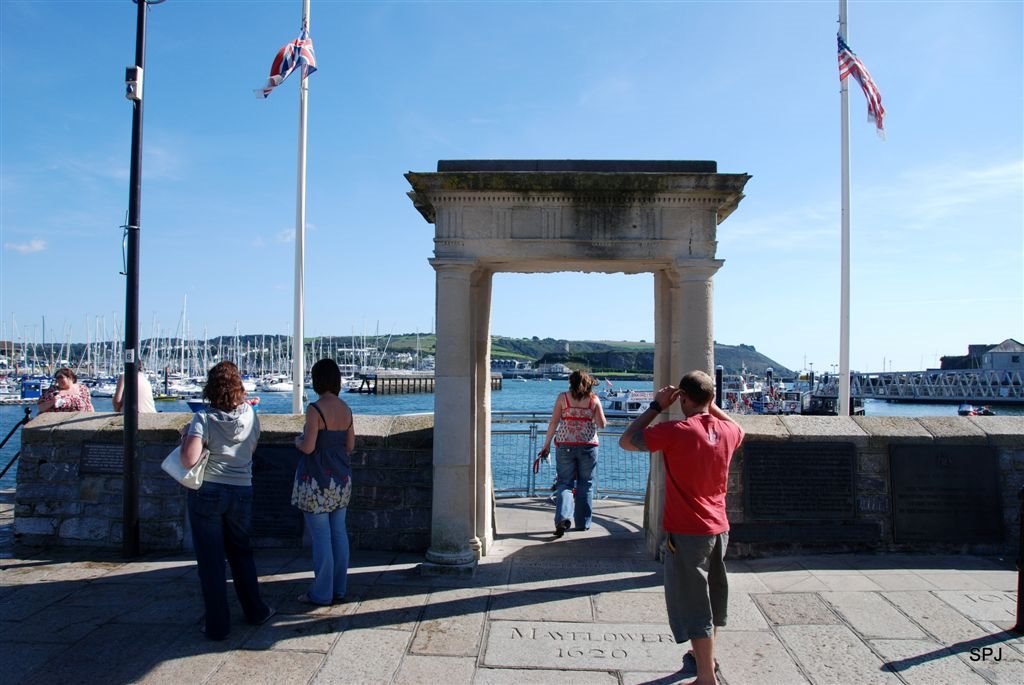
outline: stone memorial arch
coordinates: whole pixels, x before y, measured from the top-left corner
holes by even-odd
[[[717,226],[738,207],[748,174],[718,174],[715,161],[571,161],[488,160],[484,161],[439,161],[436,173],[411,172],[405,175],[413,189],[409,196],[424,218],[435,226],[434,255],[430,262],[436,272],[436,365],[432,534],[426,567],[443,572],[471,570],[492,544],[492,478],[490,466],[490,308],[493,273],[546,273],[568,271],[654,275],[655,327],[655,387],[676,383],[683,373],[694,368],[713,372],[712,278],[724,262],[716,258]],[[648,545],[652,552],[660,533],[664,475],[659,455],[652,455],[645,519]],[[614,308],[602,314],[614,318]]]

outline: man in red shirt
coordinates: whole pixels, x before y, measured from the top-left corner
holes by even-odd
[[[729,526],[725,505],[729,465],[744,436],[742,428],[714,403],[714,382],[706,372],[693,371],[683,376],[678,389],[669,385],[658,390],[648,409],[628,426],[619,441],[620,448],[630,451],[663,452],[666,473],[663,525],[666,534],[663,548],[665,596],[670,626],[677,643],[692,641],[693,651],[684,656],[684,670],[696,668],[695,685],[717,684],[717,662],[714,658],[714,641],[718,627],[726,625],[728,585],[724,562]],[[682,421],[667,421],[648,428],[650,423],[677,399],[684,416]]]

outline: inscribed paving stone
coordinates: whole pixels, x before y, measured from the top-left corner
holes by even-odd
[[[433,685],[440,683],[472,683],[476,662],[475,658],[469,657],[458,657],[424,656],[410,655],[405,657],[393,683],[397,685],[410,685],[414,684]]]
[[[630,624],[491,621],[482,665],[493,667],[525,668],[530,667],[566,670],[676,671],[680,668],[682,652],[666,626]]]
[[[822,599],[840,613],[849,625],[864,638],[893,638],[922,639],[926,637],[922,631],[881,596],[871,592],[830,592],[820,594]]]
[[[493,595],[491,601],[490,619],[494,619],[531,621],[548,620],[568,622],[588,622],[594,620],[594,612],[590,596],[540,590],[516,591]]]
[[[986,682],[958,657],[933,641],[925,640],[869,640],[869,644],[882,656],[894,671],[911,685],[934,685],[938,683],[954,683],[958,685],[981,685]]]
[[[716,658],[720,661],[723,678],[731,685],[795,685],[808,682],[796,666],[792,658],[775,635],[769,632],[722,632],[715,643]]]
[[[410,637],[408,633],[401,631],[377,629],[379,630],[349,630],[342,634],[332,651],[327,656],[322,667],[311,682],[328,684],[343,683],[390,683],[402,662]]]
[[[231,653],[220,668],[207,683],[211,685],[235,685],[239,683],[266,683],[270,685],[281,685],[292,683],[305,685],[318,670],[324,658],[323,654],[295,652],[281,652],[273,651],[259,652],[246,651]]]
[[[911,591],[907,592],[886,592],[881,594],[912,620],[922,627],[946,646],[975,639],[984,636],[985,632],[976,625],[931,592],[921,591]]]
[[[981,592],[960,592],[938,591],[933,593],[938,597],[969,618],[976,620],[998,622],[1016,619],[1016,593],[1002,592],[989,590]]]
[[[900,682],[894,674],[883,669],[883,662],[846,625],[783,625],[776,629],[781,639],[798,660],[803,671],[809,675],[812,682],[824,684],[845,683],[862,685],[881,684],[896,684]]]
[[[550,685],[554,683],[561,685],[618,685],[618,679],[613,673],[594,671],[568,671],[478,668],[472,685]],[[633,681],[627,680],[624,674],[623,681],[624,685],[630,685]],[[654,679],[648,677],[635,682],[649,682]]]
[[[835,624],[840,622],[833,612],[825,605],[817,594],[809,593],[777,593],[775,594],[753,594],[752,598],[762,610],[770,623],[776,625],[818,625]]]
[[[612,623],[652,623],[664,626],[668,624],[668,618],[663,593],[614,592],[612,593],[601,593],[594,597],[594,603],[597,621]]]

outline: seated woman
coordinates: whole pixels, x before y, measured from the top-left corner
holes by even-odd
[[[70,369],[65,367],[58,370],[55,374],[53,384],[43,392],[37,404],[38,413],[53,412],[94,412],[89,389],[84,385],[78,384],[76,374]]]

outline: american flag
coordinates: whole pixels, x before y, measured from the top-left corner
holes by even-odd
[[[841,82],[851,75],[855,78],[860,85],[867,100],[869,121],[873,119],[880,135],[884,135],[883,119],[885,111],[882,105],[881,95],[866,67],[845,42],[841,36],[837,35],[838,49],[839,78]]]
[[[308,27],[304,25],[298,38],[282,47],[276,55],[272,64],[267,83],[262,90],[256,92],[266,98],[275,87],[279,85],[297,68],[302,67],[302,79],[315,72],[317,68],[312,40],[308,34]]]

